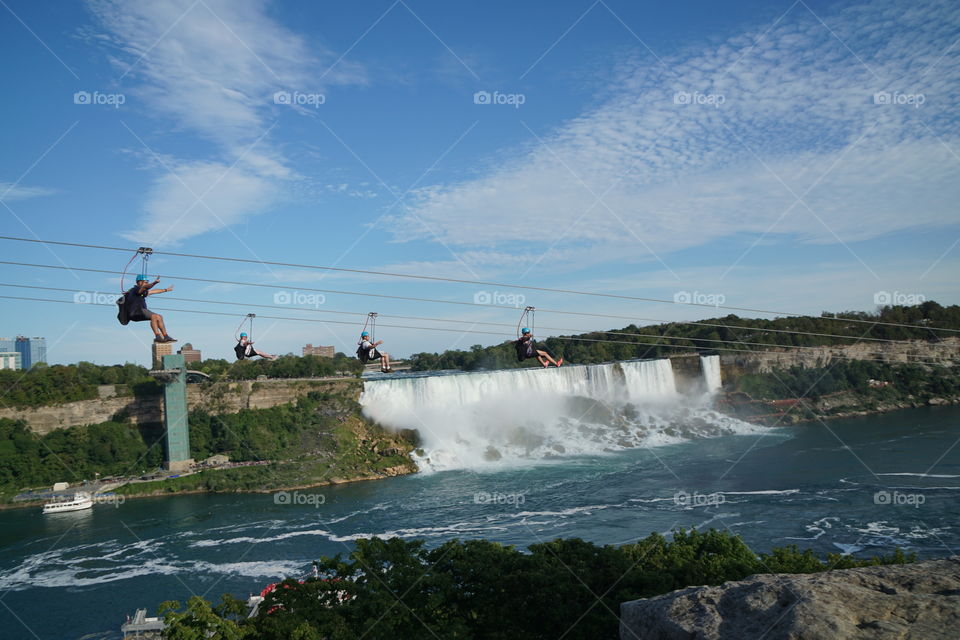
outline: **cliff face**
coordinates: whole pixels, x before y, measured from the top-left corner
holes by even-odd
[[[100,387],[100,398],[28,409],[0,408],[0,417],[25,420],[32,431],[42,435],[59,428],[104,422],[127,416],[134,424],[157,423],[163,420],[162,395],[139,397],[117,395],[118,389],[111,385]],[[276,380],[229,382],[187,385],[189,409],[203,409],[213,414],[236,413],[243,409],[257,409],[268,408],[293,401],[311,391],[341,391],[354,386],[359,394],[361,382],[357,379],[346,378],[331,380]]]
[[[746,638],[825,640],[848,639],[892,640],[957,638],[960,621],[960,556],[912,564],[842,570],[813,574],[763,574],[713,587],[693,587],[656,597],[622,603],[620,638],[636,640],[740,640]]]
[[[882,360],[889,363],[907,363],[922,360],[934,364],[948,366],[960,363],[960,338],[947,338],[938,342],[916,341],[907,341],[892,343],[863,342],[854,344],[798,349],[771,347],[767,348],[755,347],[770,352],[762,353],[743,353],[723,352],[720,357],[724,381],[750,373],[768,373],[774,370],[798,366],[816,368],[828,366],[835,358]]]

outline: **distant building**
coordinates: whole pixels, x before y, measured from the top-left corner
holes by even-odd
[[[170,343],[162,343],[152,342],[153,369],[163,369],[162,359],[164,355],[173,355],[173,345]]]
[[[335,358],[335,350],[334,346],[314,346],[311,344],[307,344],[302,350],[303,356],[313,355],[331,358]]]
[[[21,354],[15,351],[0,351],[0,369],[6,369],[19,370],[22,368],[21,359]]]
[[[15,340],[8,338],[0,338],[0,352],[16,352],[15,344]]]
[[[202,355],[200,350],[194,349],[191,343],[185,343],[181,349],[177,353],[184,355],[184,362],[198,362],[202,360]]]
[[[47,363],[47,354],[46,339],[41,337],[28,338],[23,336],[17,336],[15,343],[15,349],[21,356],[21,366],[26,371],[39,362]]]

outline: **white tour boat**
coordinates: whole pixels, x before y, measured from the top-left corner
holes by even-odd
[[[44,504],[43,509],[43,514],[82,510],[91,508],[93,504],[93,500],[89,493],[82,492],[77,492],[70,498],[65,499],[60,498]]]

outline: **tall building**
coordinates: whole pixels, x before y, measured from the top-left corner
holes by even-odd
[[[16,352],[15,344],[15,340],[8,338],[0,338],[0,352]]]
[[[177,353],[184,356],[184,362],[198,362],[202,360],[202,355],[200,350],[193,348],[192,343],[184,343],[183,347],[179,349]]]
[[[21,361],[21,355],[14,351],[0,351],[0,369],[7,369],[18,370],[22,368]]]
[[[168,356],[173,354],[173,345],[170,343],[162,343],[152,342],[153,369],[163,369],[163,357]]]
[[[46,339],[41,337],[28,338],[24,336],[17,336],[15,344],[15,351],[21,354],[21,365],[23,369],[27,370],[39,362],[47,362],[47,354]]]
[[[335,350],[334,346],[314,346],[308,343],[302,350],[303,356],[313,355],[331,358],[335,357]]]

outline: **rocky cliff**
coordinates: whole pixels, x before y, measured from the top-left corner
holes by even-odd
[[[121,386],[105,385],[100,388],[99,398],[42,407],[23,409],[9,407],[0,409],[0,418],[24,419],[35,433],[43,435],[55,429],[127,418],[134,424],[158,423],[163,419],[162,395],[135,397]],[[263,409],[290,402],[312,391],[339,391],[349,386],[355,386],[359,395],[360,381],[354,378],[339,379],[242,381],[187,385],[189,409],[203,409],[213,414],[236,413],[243,409]]]
[[[873,640],[952,639],[960,637],[960,555],[950,558],[903,565],[895,565],[843,570],[812,574],[763,574],[717,586],[691,587],[657,597],[622,603],[620,639],[645,640],[738,640],[763,637],[768,640],[803,640],[869,639]]]
[[[720,357],[724,380],[748,373],[768,373],[773,370],[799,366],[810,368],[826,367],[837,358],[881,360],[888,363],[905,363],[923,361],[933,364],[949,366],[960,363],[960,338],[946,338],[935,342],[914,340],[891,343],[863,342],[851,344],[805,348],[754,347],[762,351],[748,353],[722,352]]]

